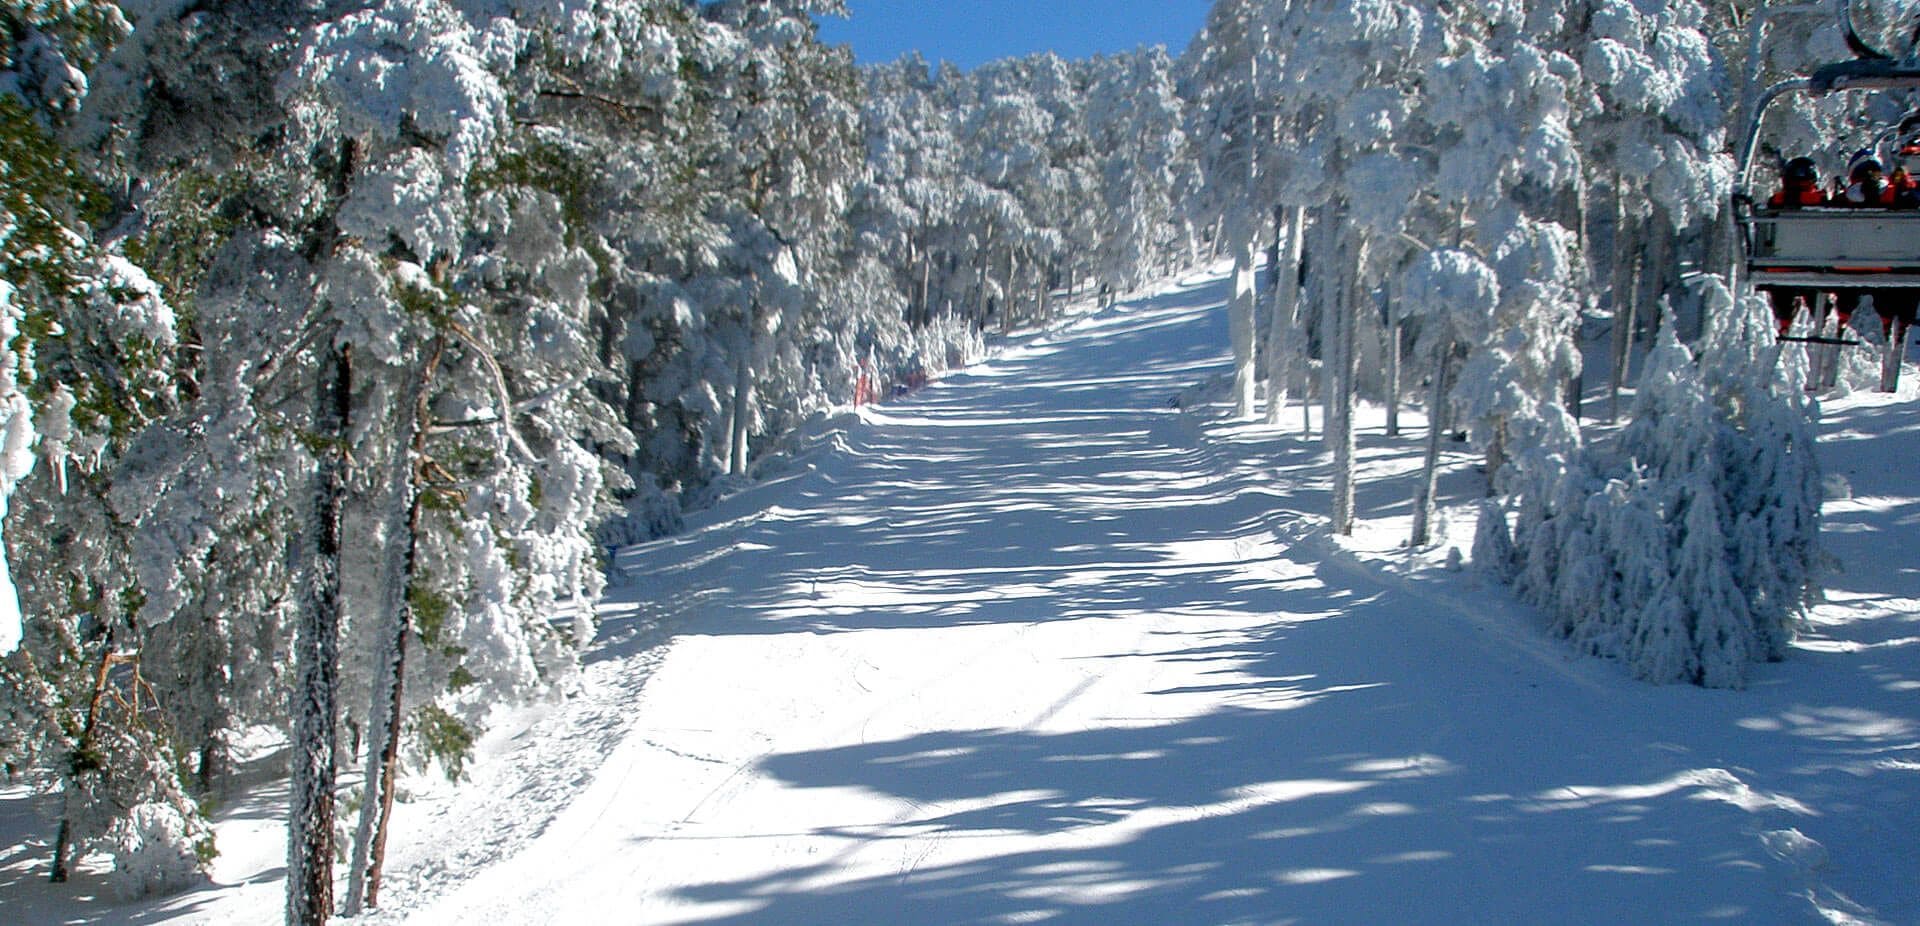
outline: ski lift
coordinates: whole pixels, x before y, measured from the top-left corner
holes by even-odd
[[[1777,210],[1755,205],[1755,199],[1742,193],[1734,205],[1744,232],[1748,278],[1754,284],[1830,289],[1863,288],[1920,288],[1920,211],[1873,208],[1805,208]],[[1920,66],[1888,61],[1857,61],[1824,67],[1808,78],[1778,84],[1763,96],[1760,109],[1791,92],[1821,94],[1860,90],[1920,90]],[[1744,149],[1739,188],[1748,189],[1760,120],[1756,114]]]
[[[1920,91],[1920,60],[1912,52],[1900,61],[1871,46],[1855,31],[1848,0],[1840,0],[1840,12],[1848,43],[1860,58],[1823,66],[1807,77],[1785,81],[1768,89],[1757,103],[1740,151],[1740,169],[1733,210],[1742,232],[1745,277],[1751,285],[1834,292],[1870,290],[1920,290],[1920,211],[1855,206],[1828,208],[1811,206],[1778,210],[1758,205],[1748,193],[1760,130],[1768,106],[1793,93],[1821,96],[1844,92]],[[1896,385],[1908,325],[1898,319],[1891,330],[1883,366],[1882,388],[1891,392]],[[1902,154],[1914,144],[1909,118],[1877,140]],[[1838,331],[1835,338],[1820,336],[1825,319],[1816,314],[1816,335],[1805,340],[1837,347],[1851,343]],[[1831,379],[1834,365],[1828,357],[1826,378]]]

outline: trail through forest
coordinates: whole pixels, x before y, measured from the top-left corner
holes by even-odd
[[[1228,421],[1218,380],[1227,363],[1223,280],[1206,274],[1139,301],[1089,314],[905,399],[820,426],[784,470],[699,518],[683,535],[620,551],[602,639],[573,698],[510,740],[493,740],[467,789],[406,808],[383,923],[666,923],[1915,922],[1920,904],[1911,887],[1920,849],[1920,569],[1911,564],[1920,500],[1899,449],[1920,443],[1912,404],[1861,396],[1830,408],[1823,437],[1828,469],[1853,487],[1827,510],[1831,597],[1787,663],[1763,667],[1745,692],[1641,685],[1613,665],[1574,658],[1496,583],[1445,566],[1447,549],[1471,540],[1465,513],[1482,484],[1467,453],[1452,456],[1442,499],[1455,507],[1445,546],[1419,555],[1401,551],[1421,433],[1388,440],[1376,418],[1363,419],[1361,535],[1339,540],[1323,532],[1325,453],[1290,431]],[[242,922],[278,895],[271,883],[247,896],[234,886],[177,899],[128,922]]]
[[[1641,686],[1604,664],[1573,661],[1490,585],[1390,551],[1382,534],[1343,545],[1313,527],[1325,499],[1317,446],[1224,421],[1204,390],[1224,361],[1223,287],[1211,279],[1099,314],[838,431],[804,466],[741,499],[690,534],[620,555],[634,621],[665,620],[675,641],[641,692],[629,732],[592,783],[529,849],[422,912],[420,922],[580,921],[616,909],[633,922],[1493,922],[1818,921],[1820,911],[1910,922],[1916,778],[1912,601],[1919,588],[1873,602],[1867,589],[1916,583],[1913,568],[1847,570],[1837,578],[1830,622],[1746,693]],[[1362,511],[1389,522],[1402,507],[1417,441],[1389,442],[1371,430]],[[1854,561],[1854,539],[1912,527],[1912,512],[1849,501],[1833,511],[1834,551]],[[1840,433],[1830,443],[1838,460],[1887,448]],[[1862,497],[1884,498],[1883,472],[1849,472]],[[1458,503],[1477,483],[1462,455],[1449,482]],[[1886,428],[1885,407],[1859,409],[1860,428]]]

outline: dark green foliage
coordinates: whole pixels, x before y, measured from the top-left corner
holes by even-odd
[[[459,781],[465,778],[465,763],[470,760],[476,734],[472,728],[438,706],[428,705],[418,712],[413,721],[413,736],[427,758],[439,762],[450,781]]]

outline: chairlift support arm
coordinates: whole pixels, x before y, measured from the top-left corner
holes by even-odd
[[[1756,106],[1740,150],[1740,189],[1744,191],[1750,185],[1752,161],[1757,151],[1758,137],[1767,109],[1782,96],[1796,92],[1823,95],[1839,92],[1860,91],[1920,90],[1920,64],[1881,59],[1862,59],[1823,66],[1808,77],[1788,80],[1775,84],[1762,94]]]

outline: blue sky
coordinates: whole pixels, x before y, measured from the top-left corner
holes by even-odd
[[[821,39],[828,44],[850,44],[860,64],[892,61],[908,50],[917,49],[931,62],[946,60],[968,69],[993,59],[1051,50],[1067,58],[1086,58],[1096,53],[1130,50],[1139,45],[1164,45],[1176,56],[1202,27],[1213,0],[848,0],[851,20],[828,18],[822,21]]]

